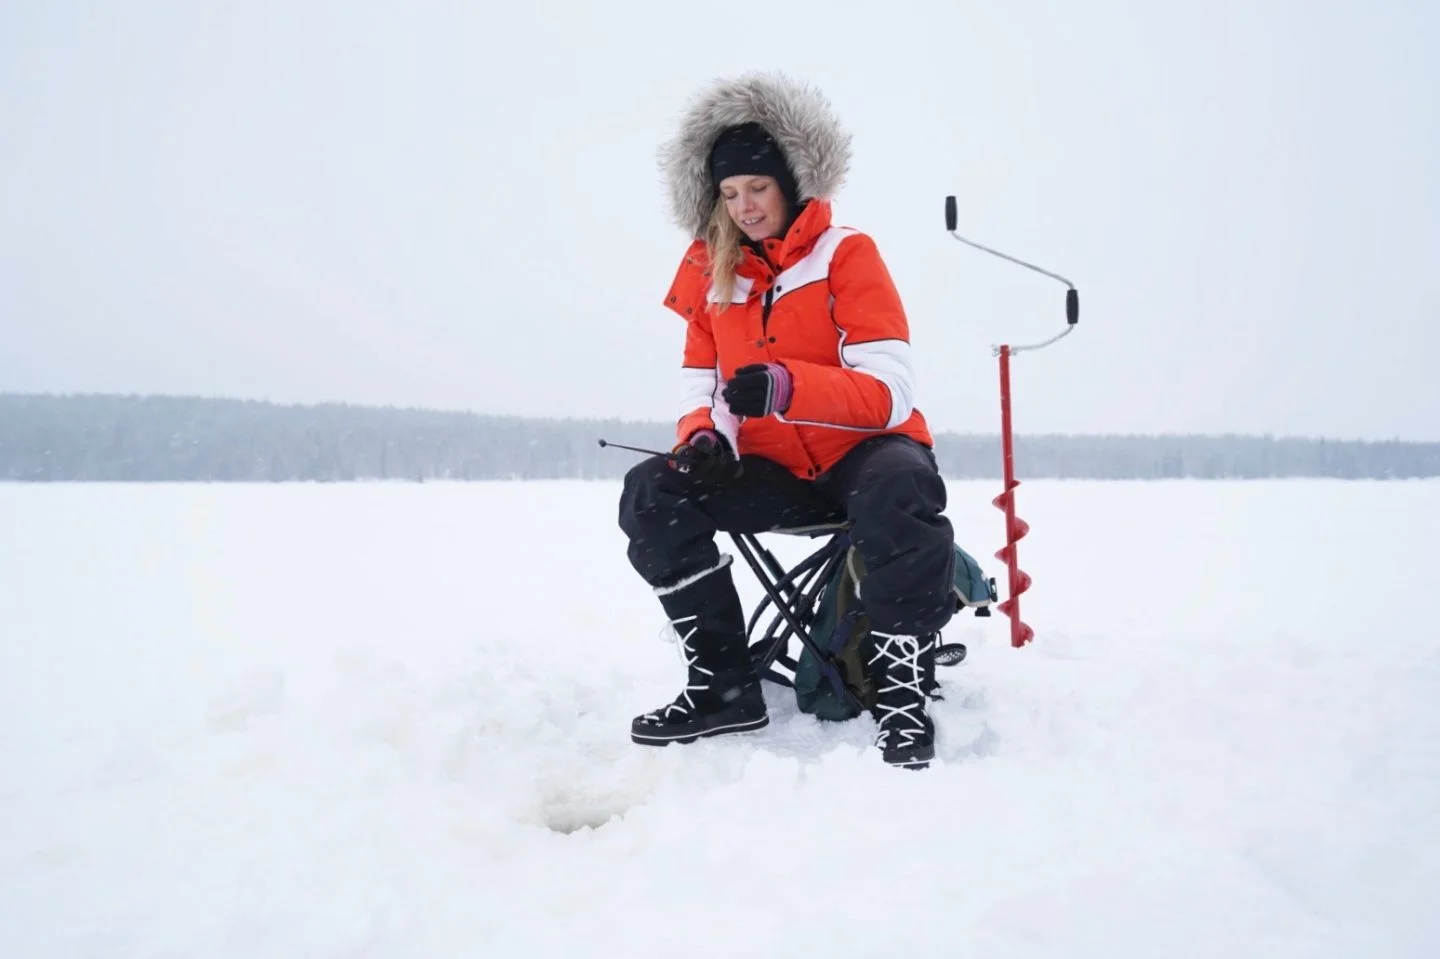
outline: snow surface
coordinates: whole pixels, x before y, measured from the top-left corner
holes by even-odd
[[[942,673],[940,763],[918,774],[881,765],[867,718],[836,727],[797,714],[787,689],[769,687],[773,725],[747,738],[654,750],[629,743],[628,719],[671,698],[682,670],[656,603],[625,563],[612,483],[0,486],[0,956],[31,957],[871,956],[1100,957],[1419,957],[1440,955],[1440,634],[1434,611],[1440,484],[1311,482],[1024,483],[1018,510],[1034,527],[1020,554],[1035,583],[1021,607],[1038,638],[1023,651],[1008,647],[1005,619],[961,619],[946,637],[970,644],[969,661]],[[999,576],[995,484],[951,481],[952,513],[964,545]],[[770,537],[782,557],[799,558],[810,542]]]

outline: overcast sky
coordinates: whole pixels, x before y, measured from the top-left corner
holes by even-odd
[[[994,343],[1037,341],[1063,328],[1063,286],[956,243],[944,230],[944,195],[958,196],[961,234],[1064,273],[1081,289],[1082,323],[1072,337],[1015,361],[1016,427],[1023,432],[1240,432],[1440,440],[1440,69],[1433,64],[1440,20],[1435,3],[1361,2],[846,2],[819,0],[755,5],[594,2],[82,2],[0,0],[0,391],[184,393],[304,402],[331,400],[511,413],[672,418],[683,327],[660,303],[687,238],[668,219],[654,151],[697,86],[749,68],[779,68],[822,87],[855,137],[855,166],[836,204],[837,219],[873,234],[903,293],[918,359],[919,405],[938,429],[993,431],[999,421]]]

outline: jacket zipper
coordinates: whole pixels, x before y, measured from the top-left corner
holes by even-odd
[[[774,286],[766,290],[762,302],[762,339],[768,339],[768,322],[774,298]],[[796,438],[810,465],[808,473],[812,478],[819,473],[819,463],[797,430]]]

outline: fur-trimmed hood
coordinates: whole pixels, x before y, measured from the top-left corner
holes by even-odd
[[[846,178],[851,156],[851,136],[842,129],[829,101],[816,89],[774,72],[755,72],[718,82],[696,95],[682,114],[676,135],[659,149],[659,165],[666,178],[672,217],[693,239],[703,238],[715,198],[709,175],[709,152],[717,136],[727,127],[748,122],[759,122],[779,143],[795,175],[801,201],[812,198],[832,199]]]

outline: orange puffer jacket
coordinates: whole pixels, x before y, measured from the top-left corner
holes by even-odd
[[[928,446],[934,442],[924,417],[914,405],[914,380],[907,318],[895,286],[872,238],[856,230],[832,225],[829,200],[810,198],[784,237],[764,241],[765,256],[746,245],[731,307],[714,314],[706,248],[698,238],[690,244],[664,302],[687,322],[683,361],[683,400],[676,440],[683,442],[699,429],[713,429],[726,437],[738,453],[760,455],[780,463],[797,476],[810,479],[826,471],[859,442],[882,433],[902,433]],[[757,419],[736,417],[720,395],[725,382],[739,366],[769,362],[783,363],[793,377],[792,400],[786,412]]]

